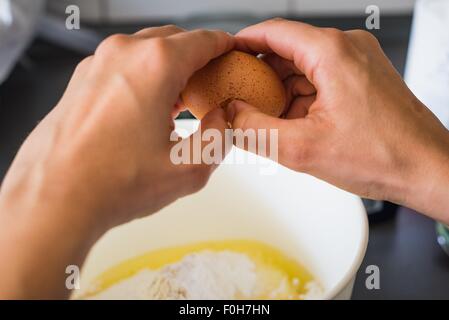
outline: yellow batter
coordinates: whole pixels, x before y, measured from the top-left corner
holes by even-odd
[[[123,262],[111,268],[98,276],[92,284],[88,294],[83,295],[83,298],[88,298],[95,295],[120,282],[129,278],[146,269],[157,270],[170,264],[177,263],[189,254],[198,253],[205,251],[212,252],[219,252],[226,251],[238,253],[246,255],[255,265],[257,274],[259,279],[263,279],[263,291],[259,290],[259,295],[251,298],[256,299],[299,299],[303,298],[307,295],[310,288],[309,284],[317,283],[311,274],[301,265],[296,261],[287,257],[280,251],[268,245],[258,241],[246,240],[228,240],[224,241],[211,241],[188,245],[168,248],[152,251],[142,255]],[[281,291],[279,288],[282,282]]]

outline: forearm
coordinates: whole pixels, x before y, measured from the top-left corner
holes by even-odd
[[[418,211],[424,213],[433,218],[439,221],[449,225],[449,155],[445,161],[441,163],[442,167],[436,165],[435,170],[429,169],[427,177],[427,183],[424,182],[418,186],[415,193],[410,195],[411,198],[416,196],[416,200],[411,200],[412,207]]]
[[[66,267],[72,265],[81,266],[90,247],[99,235],[93,232],[86,221],[76,202],[64,204],[60,201],[51,201],[41,196],[34,190],[30,190],[28,186],[16,186],[14,192],[1,193],[0,199],[0,299],[40,299],[44,298],[53,299],[67,298],[70,292],[66,287]]]
[[[411,178],[406,180],[404,188],[405,196],[403,199],[402,204],[423,213],[432,218],[449,225],[449,132],[447,131],[439,141],[438,146],[414,155],[417,158],[413,160],[420,162],[409,176]]]

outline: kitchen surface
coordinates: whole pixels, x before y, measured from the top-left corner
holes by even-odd
[[[434,221],[406,208],[389,206],[390,211],[380,218],[370,217],[370,228],[368,248],[354,286],[352,299],[449,299],[449,257],[437,242],[436,226]],[[50,39],[47,35],[37,37],[23,56],[7,81],[0,85],[0,181],[6,172],[21,144],[33,128],[58,102],[77,63],[85,56],[89,49],[70,46],[64,46]],[[388,1],[391,5],[388,15],[381,19],[382,28],[374,31],[387,55],[401,74],[405,72],[412,21],[412,13],[413,1],[404,1],[402,7],[393,4],[400,1]],[[117,32],[132,32],[146,25],[143,21],[151,17],[150,13],[140,12],[139,22],[129,21],[134,14],[132,5],[123,11],[123,2],[111,1],[105,10],[104,2],[99,1],[97,9],[92,8],[85,22],[92,34],[102,36]],[[285,1],[285,8],[280,10],[279,14],[292,19],[298,19],[294,7],[302,8],[306,14],[300,20],[319,26],[330,26],[344,29],[365,28],[365,18],[339,7],[332,9],[332,14],[316,11],[311,3],[306,1],[301,7],[301,2]],[[211,18],[203,17],[209,13],[205,12],[194,19],[185,18],[191,13],[186,8],[179,20],[179,24],[187,28],[195,28],[201,26],[224,29],[233,32],[260,19],[253,16],[215,16]],[[367,289],[365,281],[369,275],[365,269],[371,265],[379,266],[380,273],[380,289]],[[169,5],[159,7],[161,23],[173,22],[163,16]],[[53,3],[51,11],[59,12],[61,4]],[[180,116],[186,118],[191,117],[187,112]],[[106,21],[99,26],[98,21]]]

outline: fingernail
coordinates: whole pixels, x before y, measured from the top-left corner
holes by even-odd
[[[228,122],[232,124],[235,117],[236,109],[236,103],[237,101],[233,100],[235,101],[231,101],[227,106],[225,110],[226,110],[226,117]]]

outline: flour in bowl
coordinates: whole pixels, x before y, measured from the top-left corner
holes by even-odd
[[[189,254],[176,263],[169,264],[157,270],[144,269],[136,274],[111,286],[89,298],[103,300],[115,299],[152,300],[204,300],[209,299],[216,300],[255,299],[265,297],[273,299],[280,298],[307,298],[307,294],[300,294],[296,293],[297,285],[294,281],[290,281],[286,275],[270,266],[260,266],[245,254],[225,250],[217,252],[208,250]],[[315,292],[318,286],[313,286]]]
[[[146,269],[131,277],[105,290],[92,298],[97,299],[185,299],[192,300],[250,298],[256,285],[256,278],[255,265],[246,255],[227,251],[221,252],[205,252],[190,254],[177,263],[166,266],[156,271]]]

